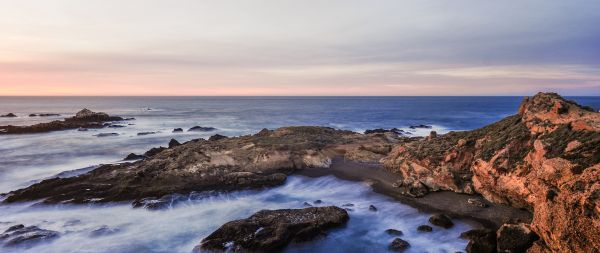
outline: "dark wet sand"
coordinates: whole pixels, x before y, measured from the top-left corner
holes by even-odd
[[[369,164],[345,161],[343,158],[335,158],[330,168],[315,168],[305,169],[295,173],[302,175],[312,177],[317,177],[331,175],[341,179],[355,181],[361,181],[370,183],[375,192],[386,195],[395,199],[402,203],[412,206],[423,212],[434,213],[444,213],[456,218],[464,220],[474,226],[496,229],[504,223],[511,221],[517,221],[530,222],[533,216],[528,211],[515,208],[509,206],[490,203],[478,195],[469,195],[445,191],[441,192],[432,192],[421,198],[414,198],[400,194],[398,190],[391,185],[401,178],[399,175],[388,172],[379,164]],[[470,198],[477,198],[488,204],[488,207],[480,207],[471,205],[466,202]]]

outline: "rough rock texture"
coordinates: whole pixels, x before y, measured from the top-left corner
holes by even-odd
[[[389,248],[390,250],[396,252],[403,252],[408,248],[410,247],[410,244],[406,241],[399,238],[396,238],[390,243]]]
[[[29,126],[14,126],[10,125],[6,126],[0,126],[0,134],[16,134],[39,133],[71,129],[101,128],[110,126],[111,125],[105,122],[125,120],[122,117],[110,116],[108,114],[100,112],[93,112],[87,109],[84,109],[76,113],[75,117],[67,118],[61,121],[58,120],[45,123],[41,123]]]
[[[60,234],[56,231],[41,229],[35,226],[25,226],[21,224],[10,227],[2,234],[0,234],[0,240],[4,246],[21,246],[28,245],[34,243],[38,243],[44,241],[49,241],[58,238]]]
[[[284,247],[292,241],[307,241],[324,234],[326,230],[345,224],[350,218],[345,210],[334,206],[326,207],[312,207],[300,209],[264,210],[258,212],[248,218],[229,222],[223,225],[217,230],[202,240],[200,248],[206,250],[222,251],[227,249],[233,252],[245,252],[250,251],[271,252]]]
[[[405,178],[396,185],[408,194],[418,196],[431,191],[446,190],[469,194],[480,193],[489,201],[528,209],[534,213],[531,229],[543,239],[531,248],[529,252],[592,252],[600,246],[600,114],[552,93],[540,93],[524,100],[517,114],[477,130],[461,132],[453,132],[433,138],[396,145],[384,162],[385,168]]]
[[[537,236],[531,231],[527,225],[520,223],[522,224],[506,224],[501,227],[497,232],[497,251],[500,253],[517,253],[524,252],[532,246],[533,242],[537,240]]]
[[[476,229],[463,232],[460,237],[466,239],[470,240],[466,248],[467,253],[495,253],[497,249],[496,233],[489,229]]]
[[[48,179],[26,188],[9,193],[4,202],[42,200],[46,203],[58,203],[62,202],[77,203],[137,200],[162,197],[169,194],[186,194],[196,191],[224,191],[280,185],[284,182],[288,174],[296,170],[306,168],[323,168],[329,166],[333,157],[352,152],[359,154],[363,153],[362,157],[380,157],[362,147],[391,145],[391,141],[384,136],[367,135],[321,127],[286,127],[253,135],[210,141],[198,139],[170,148],[156,148],[144,154],[148,159],[132,163],[112,165],[104,165],[88,173],[76,177]]]

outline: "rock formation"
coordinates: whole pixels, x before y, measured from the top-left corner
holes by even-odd
[[[263,210],[256,213],[248,218],[229,222],[223,225],[218,229],[207,237],[203,239],[199,248],[205,250],[213,251],[244,252],[272,252],[282,248],[292,241],[300,242],[307,241],[324,234],[326,230],[345,224],[349,218],[348,213],[343,209],[333,206],[326,207],[312,207],[301,209]]]
[[[445,190],[469,194],[480,193],[489,201],[528,209],[533,212],[532,230],[541,238],[529,252],[593,252],[600,247],[600,114],[552,93],[539,93],[533,97],[524,99],[517,114],[477,130],[461,132],[453,132],[433,138],[396,145],[384,162],[385,168],[404,177],[397,185],[406,194],[418,196],[431,191]]]
[[[369,151],[386,145],[391,146],[391,141],[384,135],[367,135],[321,127],[286,127],[254,135],[212,140],[195,140],[169,148],[155,148],[145,153],[146,159],[132,163],[111,165],[104,165],[90,172],[77,177],[48,179],[23,189],[11,192],[3,202],[38,200],[44,199],[44,203],[56,203],[63,202],[78,203],[120,201],[127,200],[147,201],[150,197],[157,199],[170,194],[185,194],[195,191],[228,191],[279,185],[284,182],[288,174],[303,168],[320,168],[329,166],[333,157],[351,153],[362,160],[369,157],[378,159],[384,156],[380,149],[378,154]]]
[[[121,117],[109,116],[108,114],[100,112],[93,112],[87,109],[82,110],[77,112],[75,116],[70,118],[66,118],[61,121],[58,120],[45,123],[41,123],[29,126],[14,126],[10,125],[6,126],[0,126],[0,134],[16,134],[39,133],[71,129],[103,128],[111,125],[105,122],[125,120]]]
[[[60,234],[56,231],[41,229],[36,226],[25,226],[21,224],[10,227],[4,233],[0,234],[0,242],[3,242],[3,245],[8,247],[25,246],[29,246],[33,243],[38,243],[44,241],[49,241],[58,238]]]

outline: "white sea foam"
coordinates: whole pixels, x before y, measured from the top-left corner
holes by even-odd
[[[9,226],[21,223],[62,232],[60,239],[25,249],[2,248],[3,252],[118,252],[190,252],[206,236],[227,221],[246,217],[261,209],[302,208],[304,202],[314,203],[316,199],[324,202],[315,206],[354,204],[349,212],[351,218],[347,226],[334,230],[327,236],[310,243],[292,245],[285,250],[289,252],[376,252],[385,251],[389,243],[394,238],[384,232],[388,227],[404,231],[402,238],[410,242],[412,246],[407,252],[453,252],[463,250],[467,242],[458,238],[460,233],[470,228],[467,224],[457,221],[455,226],[449,230],[435,227],[432,233],[417,233],[416,226],[427,223],[428,215],[373,192],[368,185],[355,182],[344,181],[331,177],[324,177],[315,179],[292,175],[283,186],[261,191],[247,191],[223,194],[186,201],[166,210],[153,211],[131,208],[129,204],[120,204],[105,206],[57,206],[31,208],[24,204],[0,206],[0,228],[5,229]],[[109,232],[94,237],[93,230],[103,228]],[[379,209],[375,212],[369,210],[369,205],[374,205]]]

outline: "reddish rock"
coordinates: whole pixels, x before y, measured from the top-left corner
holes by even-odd
[[[398,144],[384,160],[385,168],[405,178],[399,186],[407,188],[404,193],[416,192],[431,191],[447,190],[462,193],[479,193],[492,202],[506,204],[530,210],[534,214],[530,229],[542,239],[533,245],[530,252],[593,252],[600,247],[600,114],[552,93],[539,93],[533,97],[524,99],[517,114],[482,128],[471,131],[453,132],[430,139]]]

